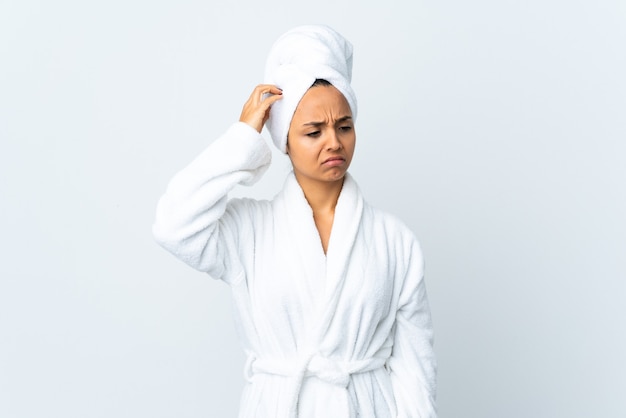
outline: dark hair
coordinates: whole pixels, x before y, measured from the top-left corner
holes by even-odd
[[[310,86],[312,87],[323,86],[327,87],[332,85],[330,82],[324,79],[316,79],[312,85]]]

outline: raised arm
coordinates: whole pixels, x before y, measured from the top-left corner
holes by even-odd
[[[234,124],[186,167],[174,176],[168,185],[165,193],[159,201],[153,226],[153,233],[158,243],[177,257],[196,269],[207,272],[214,277],[227,280],[238,273],[238,250],[242,232],[246,232],[246,206],[243,202],[239,205],[228,204],[227,193],[238,184],[250,185],[258,180],[270,164],[271,152],[260,134],[271,104],[281,97],[280,90],[273,86],[261,85],[256,87],[244,107],[240,121]]]

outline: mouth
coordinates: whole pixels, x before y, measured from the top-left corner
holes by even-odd
[[[346,160],[342,157],[338,156],[334,156],[326,159],[322,164],[322,166],[331,168],[334,167],[339,167],[344,165]]]
[[[341,163],[345,161],[345,158],[340,156],[332,156],[334,157],[330,157],[325,160],[324,160],[322,164],[327,164],[331,165],[333,164],[337,164]]]

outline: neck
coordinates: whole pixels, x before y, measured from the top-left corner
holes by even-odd
[[[295,173],[295,177],[303,191],[306,199],[312,209],[314,214],[333,213],[343,186],[344,178],[333,182],[320,182],[301,176]]]

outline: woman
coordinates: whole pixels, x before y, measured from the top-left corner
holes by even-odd
[[[269,55],[266,70],[266,84],[257,86],[244,106],[240,120],[172,179],[159,203],[153,233],[160,244],[189,265],[227,283],[232,289],[242,341],[248,360],[246,366],[247,383],[241,401],[240,417],[435,417],[435,361],[432,346],[432,329],[423,276],[422,252],[412,232],[397,219],[367,205],[348,171],[355,147],[356,98],[350,84],[353,47],[339,34],[326,26],[304,26],[290,30],[276,41]],[[288,155],[293,166],[281,192],[271,201],[226,198],[229,191],[238,184],[253,184],[269,166],[271,153],[260,133],[266,125],[276,146]]]

